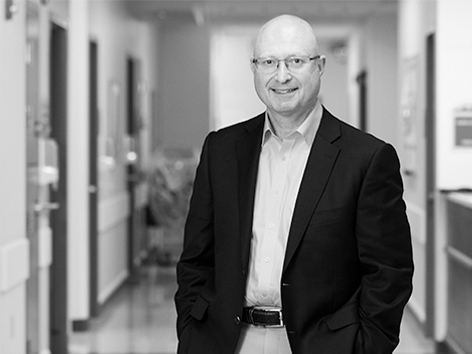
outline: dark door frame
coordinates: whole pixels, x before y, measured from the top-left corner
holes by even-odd
[[[425,118],[426,150],[426,179],[425,183],[426,203],[426,277],[426,297],[425,301],[426,305],[426,318],[424,328],[425,334],[431,337],[434,335],[435,317],[435,277],[436,273],[435,256],[435,250],[436,246],[435,237],[435,201],[436,179],[436,165],[435,161],[436,155],[436,111],[435,113],[436,97],[435,93],[436,87],[435,73],[436,67],[435,38],[435,34],[433,33],[426,37],[426,103]]]
[[[89,229],[90,275],[90,315],[96,318],[100,313],[100,305],[98,299],[98,283],[99,279],[98,264],[98,250],[99,246],[98,239],[98,143],[99,123],[98,100],[98,44],[94,41],[90,41],[90,76],[89,105],[89,186]]]
[[[134,58],[129,56],[126,63],[127,71],[127,116],[126,133],[132,143],[137,159],[127,165],[127,176],[128,180],[127,187],[130,198],[130,215],[128,223],[128,267],[131,281],[135,281],[139,280],[139,264],[136,264],[136,260],[139,256],[140,252],[140,244],[142,239],[143,217],[143,211],[136,208],[136,203],[137,199],[136,188],[140,182],[140,174],[139,163],[140,159],[139,140],[140,124],[138,95],[139,75],[139,62]]]
[[[367,131],[367,74],[366,70],[362,70],[357,76],[356,81],[358,85],[359,89],[359,129],[363,131]]]
[[[50,189],[50,197],[52,201],[59,203],[59,209],[51,212],[51,225],[53,232],[52,264],[50,270],[50,348],[52,354],[62,354],[67,353],[68,339],[67,290],[67,182],[68,175],[67,170],[67,42],[68,41],[66,28],[51,22],[50,43],[50,114],[51,136],[57,143],[59,148],[59,183]]]

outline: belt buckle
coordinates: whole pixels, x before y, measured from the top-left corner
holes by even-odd
[[[251,309],[249,313],[251,321],[253,324],[269,328],[277,328],[284,327],[284,325],[282,313],[282,309],[277,307],[257,306],[256,306]],[[252,314],[254,310],[257,310],[265,312],[277,312],[278,314],[279,319],[279,323],[275,324],[265,324],[254,321]]]

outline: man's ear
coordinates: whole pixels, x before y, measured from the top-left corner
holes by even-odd
[[[324,73],[326,61],[326,57],[323,55],[321,55],[317,63],[320,74],[320,76]]]
[[[252,72],[254,73],[255,71],[255,62],[254,64],[252,57],[250,60],[250,67]]]

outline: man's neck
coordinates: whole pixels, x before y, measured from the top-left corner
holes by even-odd
[[[272,125],[273,130],[277,137],[283,140],[297,130],[300,126],[307,118],[311,113],[313,111],[314,107],[313,108],[301,115],[293,116],[288,116],[281,114],[273,113],[268,110],[269,119]]]

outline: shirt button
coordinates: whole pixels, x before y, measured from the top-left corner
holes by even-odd
[[[262,293],[262,297],[266,298],[267,297],[267,293]]]
[[[266,263],[270,261],[270,257],[265,257],[265,259],[264,259]]]
[[[282,161],[285,161],[286,159],[285,155],[284,157],[283,155],[281,158]]]
[[[269,223],[269,226],[272,230],[275,226],[275,224],[271,223],[270,225]]]

